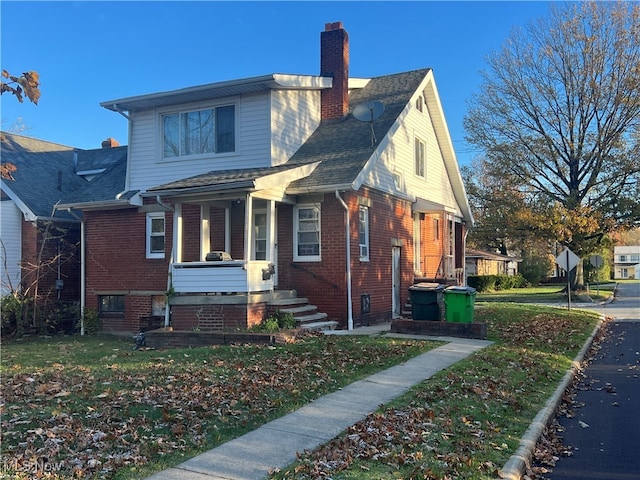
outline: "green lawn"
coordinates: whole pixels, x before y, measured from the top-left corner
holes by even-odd
[[[308,336],[298,343],[274,346],[237,345],[187,349],[132,351],[132,339],[107,336],[37,338],[3,342],[0,372],[2,377],[1,428],[2,468],[0,478],[27,480],[39,472],[52,479],[82,478],[137,479],[181,462],[293,410],[326,393],[439,345],[435,342],[347,336]],[[600,318],[595,313],[522,303],[486,302],[480,294],[474,321],[488,323],[489,338],[496,343],[426,381],[406,395],[372,415],[317,451],[304,454],[296,465],[274,474],[275,478],[392,479],[491,479],[514,451],[523,432],[551,394]],[[520,297],[556,299],[557,289],[519,291]]]
[[[499,302],[522,303],[533,303],[552,304],[567,303],[567,297],[565,291],[566,285],[548,285],[536,287],[514,289],[490,292],[479,292],[476,298],[476,302]],[[615,287],[615,283],[609,282],[598,284],[590,284],[586,291],[580,292],[578,294],[572,293],[572,301],[581,302],[600,302],[605,300],[611,296]]]
[[[515,451],[524,432],[560,382],[566,371],[599,320],[595,313],[533,305],[493,303],[475,311],[475,321],[488,322],[490,335],[495,344],[427,380],[407,394],[347,430],[344,434],[314,451],[305,453],[296,464],[273,475],[276,479],[298,479],[317,478],[373,480],[444,479],[486,480],[498,478],[498,471]]]
[[[312,400],[372,373],[406,360],[441,344],[437,342],[358,337],[324,336],[307,336],[299,343],[274,346],[241,345],[169,350],[132,350],[132,339],[107,336],[36,338],[3,342],[0,373],[2,377],[1,428],[2,467],[0,478],[31,480],[39,472],[56,479],[83,478],[136,479],[180,462],[298,408]]]

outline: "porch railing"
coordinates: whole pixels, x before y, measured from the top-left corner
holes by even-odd
[[[231,261],[203,262],[191,262],[173,263],[172,268],[172,282],[173,290],[177,293],[245,293],[269,291],[274,290],[273,271],[273,264],[268,261],[255,261],[233,260]]]

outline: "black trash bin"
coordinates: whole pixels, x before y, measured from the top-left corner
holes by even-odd
[[[409,288],[409,292],[412,306],[412,318],[415,320],[440,321],[441,316],[440,313],[439,301],[445,286],[437,283],[428,283],[424,282],[413,285]]]

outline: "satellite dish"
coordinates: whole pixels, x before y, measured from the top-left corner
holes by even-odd
[[[379,101],[370,101],[365,103],[360,104],[354,107],[353,116],[357,119],[361,121],[367,121],[371,122],[379,117],[383,113],[385,108],[383,103]]]
[[[375,145],[376,141],[373,125],[373,121],[382,115],[385,109],[384,104],[379,101],[370,101],[355,106],[352,113],[357,120],[365,122],[370,122],[371,126],[371,139],[372,145]]]

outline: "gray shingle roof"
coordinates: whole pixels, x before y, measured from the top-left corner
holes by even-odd
[[[227,187],[232,188],[240,183],[251,182],[263,176],[288,170],[295,168],[290,165],[285,165],[276,167],[268,167],[245,169],[238,169],[215,171],[210,172],[179,180],[147,189],[151,192],[160,192],[168,190],[187,190],[215,185],[221,187]]]
[[[126,147],[118,147],[111,149],[81,150],[66,146],[19,135],[0,132],[0,144],[2,163],[13,163],[18,168],[13,174],[14,180],[2,180],[5,184],[35,216],[47,218],[51,217],[54,204],[80,200],[112,198],[124,188],[124,173],[119,174],[117,166],[124,172],[126,167]],[[100,165],[102,169],[110,165],[111,178],[108,176],[89,182],[76,174],[76,161],[84,156],[87,164]],[[61,219],[76,220],[66,212],[56,212],[55,217]]]
[[[357,120],[352,114],[354,106],[371,101],[381,101],[385,107],[383,114],[374,122],[374,132],[378,141],[385,136],[430,70],[422,69],[396,74],[372,78],[364,88],[352,92],[349,99],[350,111],[343,119],[322,122],[320,126],[289,160],[286,164],[279,167],[217,171],[184,179],[148,189],[151,191],[158,191],[229,185],[297,166],[320,162],[319,166],[306,178],[297,180],[290,184],[291,188],[325,191],[333,190],[336,185],[350,185],[360,173],[373,153],[378,143],[372,145],[370,123]]]
[[[376,139],[379,141],[385,136],[422,82],[430,69],[422,69],[396,74],[372,78],[365,88],[351,92],[349,114],[340,120],[323,122],[319,127],[292,157],[287,164],[309,163],[319,161],[323,162],[308,177],[292,183],[291,188],[320,189],[337,185],[348,185],[354,181],[373,153],[377,145],[372,145],[370,123],[357,120],[352,114],[353,108],[360,104],[372,101],[380,101],[386,106],[383,113],[373,124]]]

